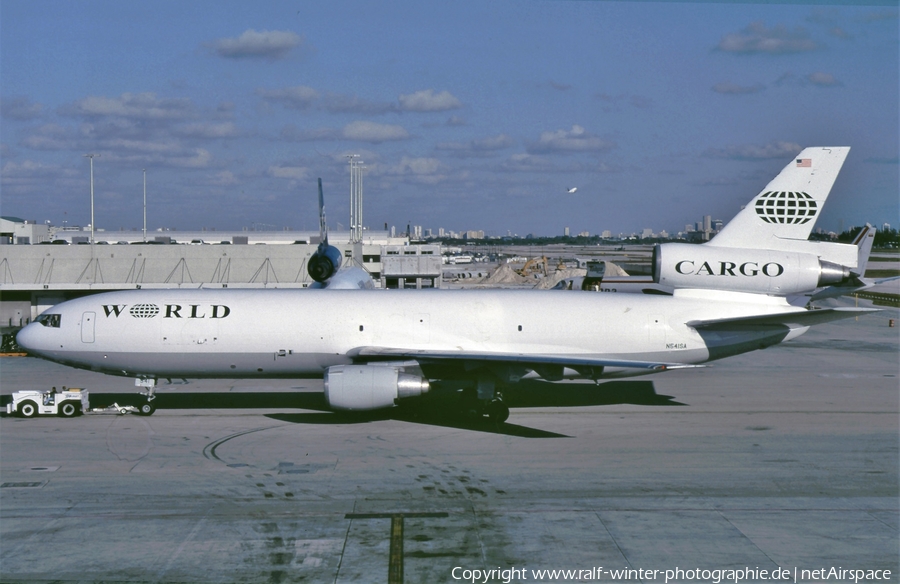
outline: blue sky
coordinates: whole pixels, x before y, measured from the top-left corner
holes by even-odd
[[[830,230],[863,223],[900,223],[898,157],[900,70],[897,2],[872,5],[553,1],[230,2],[2,1],[0,10],[0,213],[29,219],[83,225],[90,221],[89,152],[101,155],[94,162],[97,228],[141,228],[142,170],[148,171],[148,227],[239,229],[259,224],[312,230],[316,225],[316,177],[323,177],[330,225],[348,224],[349,154],[359,154],[366,167],[364,223],[373,229],[410,223],[433,229],[483,229],[489,234],[587,232],[678,231],[707,213],[727,221],[805,146],[853,147],[818,225]]]

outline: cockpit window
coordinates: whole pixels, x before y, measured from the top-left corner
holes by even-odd
[[[58,328],[60,327],[61,315],[59,314],[43,314],[37,317],[36,321],[46,327]]]

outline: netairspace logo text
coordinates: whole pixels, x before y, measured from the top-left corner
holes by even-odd
[[[490,582],[501,582],[505,584],[515,581],[593,581],[610,579],[614,581],[661,581],[667,583],[677,581],[687,581],[710,582],[714,584],[729,583],[740,584],[746,581],[777,581],[798,583],[812,580],[820,581],[865,582],[890,580],[892,572],[888,570],[866,569],[848,569],[841,567],[813,569],[799,569],[795,567],[792,571],[786,568],[764,569],[757,568],[729,569],[682,569],[652,570],[627,568],[617,569],[605,569],[601,567],[586,569],[554,569],[498,568],[486,570],[455,567],[450,574],[454,580],[474,584],[486,584]]]

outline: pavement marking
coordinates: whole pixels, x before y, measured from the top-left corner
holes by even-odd
[[[349,513],[345,515],[345,519],[382,519],[387,518],[391,519],[390,546],[388,570],[388,584],[403,584],[403,523],[405,517],[414,518],[445,518],[450,515],[446,512],[407,512],[405,513]]]
[[[217,456],[216,449],[222,444],[230,440],[247,434],[279,427],[280,425],[276,426],[270,426],[258,428],[236,433],[217,440],[204,447],[203,452],[204,457],[211,460],[214,459],[223,462],[222,459]]]
[[[391,519],[390,545],[388,578],[388,584],[403,584],[403,515],[393,515]]]

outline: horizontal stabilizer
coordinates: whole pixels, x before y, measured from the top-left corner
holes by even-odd
[[[744,327],[781,325],[793,328],[804,327],[857,316],[878,311],[877,309],[843,307],[824,309],[815,309],[754,316],[708,320],[696,320],[685,323],[695,329],[716,330],[727,330]]]
[[[704,367],[700,365],[689,365],[677,363],[615,359],[596,357],[569,355],[505,353],[498,352],[417,350],[376,347],[360,347],[348,352],[348,356],[362,362],[387,359],[412,359],[420,362],[425,361],[435,362],[446,361],[463,362],[467,361],[516,364],[524,366],[535,365],[558,365],[566,367],[612,367],[646,369],[652,371],[683,368]]]

